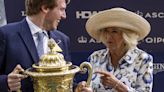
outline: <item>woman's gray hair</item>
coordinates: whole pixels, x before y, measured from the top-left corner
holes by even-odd
[[[128,49],[131,48],[136,47],[138,45],[138,41],[139,35],[133,31],[126,29],[125,28],[125,32],[124,30],[122,35],[125,42],[126,46]]]
[[[137,46],[138,44],[139,35],[133,31],[128,29],[120,28],[118,26],[118,30],[119,28],[122,32],[122,35],[125,42],[126,48],[127,49],[129,49]],[[100,42],[104,43],[104,38],[105,40],[104,36],[105,38],[104,34],[104,30],[106,29],[101,29],[100,32]]]

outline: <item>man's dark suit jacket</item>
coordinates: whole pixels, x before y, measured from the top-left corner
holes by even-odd
[[[19,64],[25,69],[30,68],[32,65],[33,64],[38,62],[39,61],[39,57],[37,53],[36,47],[29,27],[25,19],[22,20],[22,21],[14,23],[9,24],[4,26],[0,28],[0,92],[8,92],[7,77],[8,74],[13,71],[17,64]],[[50,37],[54,39],[59,45],[63,51],[62,53],[64,56],[66,61],[70,61],[70,51],[69,53],[70,47],[70,39],[64,34],[56,30],[50,32]],[[25,78],[27,79],[22,80],[22,92],[33,92],[32,82],[30,78]]]

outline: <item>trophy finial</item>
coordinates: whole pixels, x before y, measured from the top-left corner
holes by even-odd
[[[38,64],[34,64],[33,67],[34,68],[38,71],[40,72],[41,70],[41,72],[45,71],[48,72],[53,71],[51,72],[56,71],[60,70],[59,71],[63,69],[67,65],[65,60],[63,54],[59,53],[63,51],[62,50],[55,41],[56,40],[50,39],[48,41],[48,46],[50,50],[51,51],[47,51],[49,52],[41,56],[39,61]]]
[[[51,38],[51,39],[48,40],[48,46],[50,49],[51,54],[52,53],[57,52],[62,52],[62,50],[58,45],[55,40]]]

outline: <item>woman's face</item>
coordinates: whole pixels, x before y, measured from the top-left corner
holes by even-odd
[[[124,45],[125,43],[123,39],[122,33],[123,32],[119,30],[123,30],[123,29],[115,27],[108,27],[110,28],[105,28],[103,31],[102,29],[103,33],[102,31],[102,36],[103,40],[102,38],[103,41],[102,41],[105,45],[105,46],[111,50],[115,50],[120,49],[124,46],[126,45]]]

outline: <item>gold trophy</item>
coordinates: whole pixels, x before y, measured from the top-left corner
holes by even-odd
[[[75,73],[79,72],[80,71],[85,71],[87,67],[87,69],[89,74],[87,81],[87,86],[89,86],[91,81],[92,75],[92,68],[89,62],[84,62],[80,65],[80,69],[78,66],[74,65],[73,66],[71,62],[67,62],[64,60],[64,56],[60,53],[58,53],[63,51],[61,49],[53,39],[49,39],[48,46],[50,49],[49,53],[41,56],[40,60],[38,64],[33,64],[32,67],[26,70],[25,71],[24,73],[30,76],[33,80],[34,92],[73,92],[72,85],[73,87],[73,80]]]

